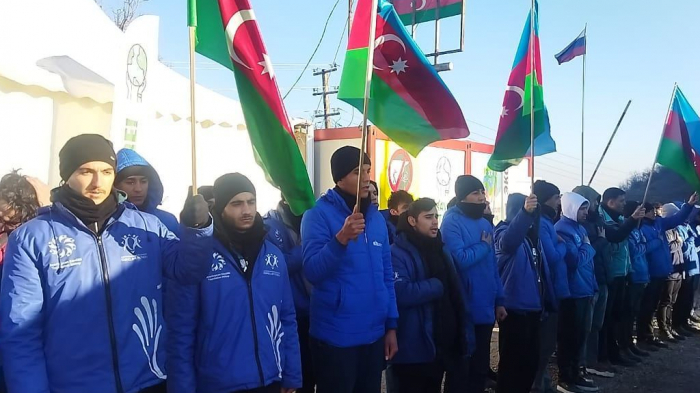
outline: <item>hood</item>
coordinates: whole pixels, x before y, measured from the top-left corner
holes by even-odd
[[[583,197],[590,202],[593,201],[597,202],[598,206],[600,204],[601,196],[599,193],[592,188],[588,186],[582,186],[578,186],[573,189],[573,192]],[[594,207],[592,202],[589,209]]]
[[[581,206],[585,203],[589,203],[588,199],[576,192],[569,192],[563,194],[561,199],[562,211],[562,215],[567,218],[576,222],[578,222],[578,211]]]
[[[526,198],[526,196],[518,193],[509,194],[506,206],[506,220],[504,221],[511,222],[516,217],[519,212],[523,209]]]
[[[117,174],[127,168],[134,166],[143,166],[149,168],[151,173],[149,177],[148,197],[145,210],[154,210],[160,205],[161,205],[164,193],[164,188],[161,180],[156,170],[141,156],[135,151],[131,149],[123,148],[117,152]]]
[[[664,218],[673,216],[674,215],[679,212],[680,209],[674,204],[673,203],[670,203],[663,205],[661,215]]]

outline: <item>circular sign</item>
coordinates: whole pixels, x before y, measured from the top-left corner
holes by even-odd
[[[410,155],[404,149],[398,149],[392,156],[389,162],[388,169],[388,178],[390,187],[393,193],[399,190],[403,190],[407,191],[411,186],[413,174],[413,168]]]

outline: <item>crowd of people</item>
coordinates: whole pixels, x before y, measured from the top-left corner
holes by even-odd
[[[370,180],[371,159],[352,146],[341,147],[331,157],[330,168],[335,185],[301,216],[294,213],[285,199],[264,215],[257,210],[255,185],[240,173],[225,174],[187,198],[179,218],[159,209],[164,189],[156,170],[132,149],[113,150],[112,143],[100,136],[86,134],[71,138],[59,152],[60,186],[50,192],[41,182],[14,171],[0,179],[0,267],[0,350],[4,380],[2,390],[11,393],[313,393],[381,393],[384,374],[389,393],[482,393],[491,382],[498,393],[600,391],[592,376],[610,378],[699,332],[700,286],[698,196],[660,206],[627,200],[624,190],[610,187],[602,195],[586,185],[562,194],[555,185],[539,179],[529,195],[509,194],[503,221],[495,224],[481,180],[467,174],[456,178],[455,196],[440,223],[436,201],[397,190],[388,199],[388,210],[378,210],[378,186]],[[498,368],[491,369],[492,333],[498,324]],[[555,385],[547,365],[555,354],[558,372]]]

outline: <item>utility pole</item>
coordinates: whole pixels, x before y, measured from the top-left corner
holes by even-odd
[[[323,96],[323,110],[315,114],[315,117],[320,118],[320,117],[324,118],[324,126],[326,129],[331,128],[331,117],[341,115],[337,110],[332,110],[330,106],[330,95],[338,94],[338,88],[334,86],[332,89],[329,85],[330,77],[330,73],[337,71],[337,65],[333,64],[330,68],[315,69],[313,75],[322,77],[322,89],[316,88],[314,90],[313,96]]]

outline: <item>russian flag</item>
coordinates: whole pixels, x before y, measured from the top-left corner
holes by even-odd
[[[554,56],[560,65],[573,59],[578,56],[586,54],[586,31],[585,28],[578,37],[559,53]]]

